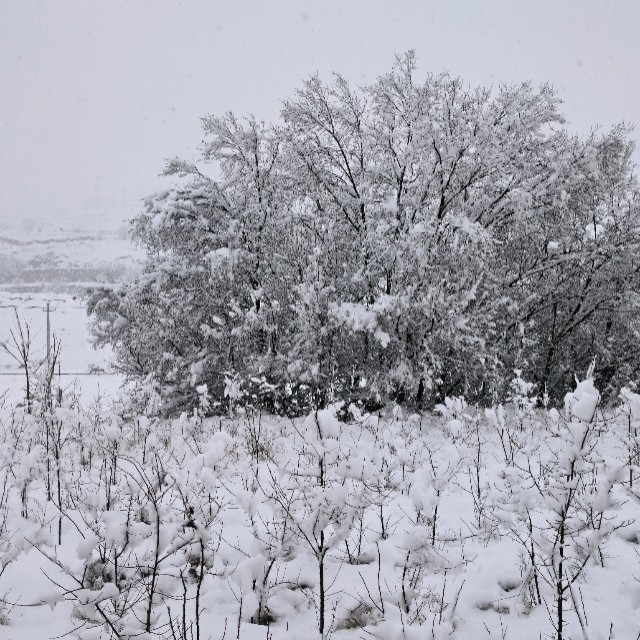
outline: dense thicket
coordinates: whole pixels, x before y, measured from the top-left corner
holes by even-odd
[[[94,290],[89,301],[97,342],[113,344],[122,370],[135,377],[152,376],[171,408],[196,402],[196,387],[206,384],[213,399],[222,403],[248,393],[290,411],[303,404],[356,396],[424,405],[457,393],[487,403],[504,389],[515,368],[553,398],[561,397],[594,356],[599,386],[610,391],[636,378],[640,359],[638,335],[638,196],[630,159],[633,146],[624,127],[582,138],[566,132],[553,89],[525,84],[495,89],[469,88],[444,73],[417,80],[413,55],[408,53],[370,87],[356,88],[338,75],[330,85],[313,76],[284,106],[276,126],[230,115],[203,118],[205,138],[199,163],[171,160],[166,172],[180,177],[178,186],[150,197],[133,224],[134,238],[149,250],[144,273],[132,284]]]

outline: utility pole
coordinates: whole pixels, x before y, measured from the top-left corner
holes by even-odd
[[[46,316],[47,338],[47,371],[51,370],[50,369],[50,303],[51,302],[47,301],[46,310]]]
[[[47,342],[46,347],[47,351],[46,356],[47,371],[46,372],[46,395],[50,410],[53,404],[52,399],[52,391],[51,387],[54,374],[53,367],[55,367],[55,361],[52,360],[51,345],[51,326],[50,317],[51,311],[55,311],[55,308],[51,310],[51,305],[50,301],[47,301],[45,310],[46,314],[46,328],[47,334],[46,338]]]

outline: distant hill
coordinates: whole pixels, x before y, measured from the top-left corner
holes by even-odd
[[[66,293],[77,293],[86,287],[94,284],[126,280],[139,271],[145,253],[133,244],[128,237],[125,229],[88,232],[82,229],[55,229],[51,227],[38,229],[0,232],[0,289],[7,291],[22,291]]]

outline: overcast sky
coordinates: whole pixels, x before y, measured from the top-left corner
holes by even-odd
[[[415,48],[420,72],[449,71],[471,85],[551,81],[564,101],[563,110],[574,130],[586,133],[593,124],[606,128],[621,120],[640,124],[640,0],[293,0],[47,0],[0,0],[0,223],[15,223],[23,218],[64,220],[81,217],[92,222],[101,219],[113,226],[137,213],[141,197],[171,183],[158,177],[167,156],[196,157],[201,138],[199,117],[231,110],[269,120],[277,118],[281,100],[290,96],[303,79],[316,72],[327,78],[334,70],[363,85],[390,69],[395,54]]]

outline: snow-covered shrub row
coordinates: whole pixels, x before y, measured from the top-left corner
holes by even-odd
[[[564,129],[558,99],[550,87],[525,84],[488,89],[471,87],[445,74],[421,77],[410,53],[368,87],[356,87],[338,75],[331,84],[313,77],[284,105],[279,123],[270,125],[229,115],[203,118],[205,140],[197,162],[170,161],[166,170],[179,183],[151,197],[132,225],[133,236],[148,252],[143,274],[133,283],[94,290],[88,302],[97,342],[112,344],[122,370],[138,380],[153,375],[170,413],[197,405],[196,387],[206,384],[216,404],[251,403],[272,412],[301,416],[312,407],[350,398],[425,408],[457,394],[489,406],[504,396],[515,367],[557,402],[573,387],[573,372],[586,370],[590,357],[597,356],[601,392],[610,400],[637,374],[638,366],[638,192],[631,164],[632,143],[625,127],[580,138]]]
[[[485,410],[474,409],[461,398],[447,398],[435,415],[406,414],[398,408],[383,415],[365,414],[355,406],[332,405],[295,420],[247,412],[232,419],[203,417],[203,409],[170,420],[159,416],[153,397],[144,411],[125,398],[109,405],[102,399],[83,409],[75,400],[50,411],[3,407],[0,458],[0,613],[10,637],[48,638],[65,634],[85,640],[112,639],[302,638],[317,637],[350,640],[367,636],[383,640],[424,638],[464,640],[481,637],[510,639],[635,637],[640,627],[640,561],[635,550],[640,543],[638,473],[640,396],[625,388],[617,410],[603,413],[592,379],[583,380],[567,398],[564,413],[534,408],[518,376],[510,402]]]

